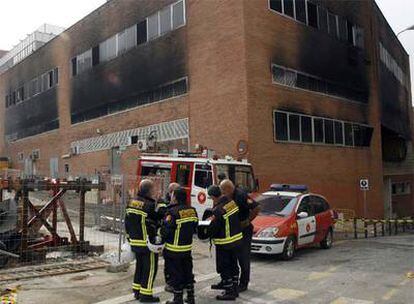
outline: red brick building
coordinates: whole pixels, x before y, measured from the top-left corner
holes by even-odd
[[[384,192],[384,161],[403,163],[406,159],[411,134],[410,123],[411,100],[408,57],[374,1],[290,0],[230,0],[226,1],[166,0],[111,0],[81,20],[21,62],[0,75],[0,96],[5,96],[0,108],[0,154],[10,157],[14,166],[30,173],[57,175],[73,175],[108,170],[114,173],[133,173],[136,166],[136,142],[147,139],[149,134],[155,134],[160,151],[168,151],[174,148],[193,149],[196,144],[204,145],[222,154],[237,156],[240,140],[247,145],[247,153],[242,156],[253,163],[262,190],[275,182],[308,184],[311,190],[325,195],[336,208],[352,209],[361,216],[364,209],[364,195],[359,186],[360,179],[369,178],[370,189],[366,194],[367,216],[383,216],[390,203]]]

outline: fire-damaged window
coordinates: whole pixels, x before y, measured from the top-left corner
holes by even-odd
[[[361,125],[355,124],[353,124],[354,138],[354,145],[357,147],[369,147],[370,145],[371,140],[373,131],[373,128]]]
[[[100,42],[99,48],[100,62],[104,62],[109,61],[116,57],[117,55],[117,35],[114,35],[105,41],[101,43]],[[80,72],[81,71],[77,72],[80,73]]]
[[[325,143],[328,144],[334,144],[334,122],[331,120],[325,119],[324,122]]]
[[[159,14],[160,28],[160,35],[162,35],[166,33],[172,29],[171,14],[171,8],[169,7],[167,7],[162,10],[161,10]]]
[[[77,58],[75,57],[71,59],[71,66],[72,76],[76,76],[77,74]]]
[[[301,140],[300,131],[300,116],[298,115],[293,114],[289,114],[289,140],[292,141],[299,141]]]
[[[99,46],[96,46],[92,48],[92,66],[95,66],[99,64]]]
[[[274,126],[275,130],[276,140],[283,141],[287,141],[288,139],[288,133],[287,120],[288,114],[283,112],[275,112],[274,115]]]
[[[35,78],[24,83],[16,89],[10,89],[10,93],[5,96],[5,101],[6,109],[21,102],[28,100],[33,97],[54,87],[57,85],[59,80],[58,68],[55,68]]]
[[[136,40],[137,36],[136,32],[137,28],[134,24],[134,26],[130,27],[119,33],[117,38],[118,40],[118,55],[122,54],[128,51],[133,48],[136,44]]]
[[[312,75],[274,64],[272,64],[272,75],[273,83],[280,84],[306,90],[339,97],[366,103],[369,95],[362,89],[355,86],[352,87],[347,84],[338,83]]]
[[[147,24],[146,20],[137,24],[137,45],[139,45],[147,42]]]
[[[285,14],[291,17],[294,17],[294,5],[293,0],[283,0],[284,14]]]
[[[392,194],[393,196],[402,195],[407,195],[411,194],[411,182],[407,181],[402,181],[404,182],[394,182],[390,185],[392,185]]]
[[[307,3],[308,17],[308,25],[309,25],[315,28],[318,28],[318,9],[316,5],[311,2],[308,1]]]
[[[77,56],[77,73],[79,74],[84,72],[92,67],[92,49],[90,49],[85,52]]]
[[[344,135],[343,122],[337,121],[335,121],[335,144],[338,145],[343,145],[344,143]]]
[[[356,147],[369,147],[372,138],[373,128],[365,125],[320,117],[316,117],[302,114],[286,112],[285,111],[275,110],[273,115],[274,119],[274,135],[276,141],[299,143],[297,142],[332,145]]]
[[[329,13],[328,12],[328,16],[329,34],[332,36],[337,38],[339,37],[338,34],[337,20],[337,16],[333,14]]]
[[[302,142],[308,143],[312,143],[313,141],[312,123],[312,119],[310,116],[306,116],[302,115],[301,118],[301,136]]]
[[[318,7],[318,11],[319,29],[325,33],[328,33],[328,13],[326,9],[322,7]]]
[[[344,126],[344,133],[345,145],[348,146],[354,146],[353,133],[353,128],[351,123],[345,123]]]
[[[178,2],[172,6],[173,10],[173,29],[175,29],[183,25],[185,25],[185,14],[184,1],[180,1]]]
[[[111,114],[116,113],[140,106],[142,106],[167,99],[182,96],[188,92],[188,81],[186,77],[162,85],[153,89],[139,93],[135,96],[120,100],[115,103],[111,103],[91,109],[87,111],[71,114],[71,120],[72,124],[75,124]]]
[[[296,19],[301,22],[306,23],[306,0],[295,0],[295,9]]]
[[[150,40],[158,37],[159,33],[159,32],[158,13],[155,14],[147,18],[147,30],[148,40]]]
[[[325,33],[329,33],[334,38],[345,42],[360,48],[364,48],[364,40],[363,29],[348,22],[344,16],[339,16],[329,11],[321,5],[318,5],[309,0],[269,0],[268,6],[271,11],[276,12],[297,21],[320,30]]]
[[[341,41],[347,42],[348,40],[348,36],[347,21],[346,19],[338,16],[338,21],[339,37]]]
[[[324,143],[324,120],[320,118],[315,118],[313,119],[314,129],[314,139],[315,143]]]
[[[282,2],[282,0],[269,0],[269,7],[270,9],[278,12],[283,13]]]

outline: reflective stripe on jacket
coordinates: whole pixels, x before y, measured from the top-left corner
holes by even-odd
[[[165,242],[165,251],[178,254],[192,252],[193,235],[196,231],[198,223],[198,217],[195,209],[184,205],[177,205],[179,204],[170,206],[164,219],[161,232]]]

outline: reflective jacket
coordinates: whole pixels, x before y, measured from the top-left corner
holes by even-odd
[[[193,240],[193,236],[197,229],[198,223],[198,217],[195,208],[182,204],[169,205],[168,211],[165,216],[161,230],[161,234],[165,242],[164,254],[182,255],[187,254],[191,254]]]
[[[239,212],[239,208],[235,201],[223,196],[219,201],[217,205],[214,207],[213,212],[212,221],[210,225],[210,234],[214,244],[223,248],[223,249],[230,248],[240,245],[243,237],[240,221]]]
[[[133,251],[143,251],[147,250],[147,238],[154,241],[156,234],[160,215],[156,212],[156,202],[152,199],[140,196],[130,201],[126,209],[125,223],[125,227],[127,235],[127,238],[131,246]]]

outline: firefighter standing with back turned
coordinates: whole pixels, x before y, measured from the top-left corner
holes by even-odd
[[[158,259],[157,248],[162,251],[162,245],[157,245],[157,230],[159,221],[161,216],[157,211],[157,204],[155,200],[155,188],[154,183],[150,180],[143,180],[139,185],[139,189],[138,196],[130,201],[126,209],[125,224],[127,238],[136,257],[136,266],[133,285],[134,297],[144,303],[160,302],[159,298],[153,296],[153,284],[157,273]]]
[[[251,223],[258,214],[260,210],[259,204],[249,198],[247,192],[239,187],[236,188],[232,182],[228,179],[222,181],[220,184],[221,192],[230,200],[234,200],[239,208],[239,214],[240,222],[243,234],[242,245],[237,255],[240,268],[240,277],[238,289],[239,292],[243,292],[247,290],[250,279],[250,270],[251,248],[253,233],[253,226]]]
[[[161,229],[161,234],[165,242],[165,248],[163,254],[165,262],[165,269],[170,277],[170,283],[173,288],[174,298],[172,301],[167,301],[167,304],[183,304],[183,290],[187,289],[187,297],[186,302],[190,304],[195,304],[194,291],[194,278],[193,271],[192,250],[193,236],[197,230],[198,222],[198,218],[196,210],[192,207],[187,206],[187,195],[186,190],[181,187],[173,191],[170,204]]]
[[[217,259],[216,260],[218,269],[222,278],[224,293],[216,297],[217,300],[230,301],[234,301],[238,296],[238,281],[239,269],[237,263],[237,253],[240,249],[243,236],[240,225],[239,208],[235,202],[222,194],[212,211],[213,215],[209,219],[211,222],[207,228],[199,227],[199,237],[202,239],[207,236],[211,237],[216,248]],[[209,188],[209,194],[216,190],[212,188],[217,186],[213,186]]]

